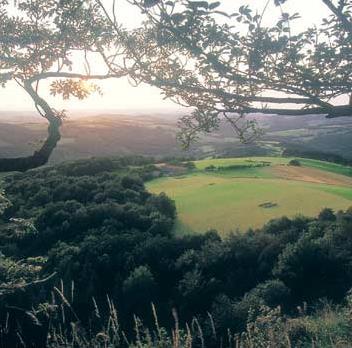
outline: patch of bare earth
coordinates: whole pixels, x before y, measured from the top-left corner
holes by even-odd
[[[301,181],[313,183],[334,185],[339,186],[352,186],[352,179],[346,176],[333,173],[329,173],[318,169],[306,167],[298,167],[283,165],[279,165],[272,168],[274,175],[280,178],[291,180]]]

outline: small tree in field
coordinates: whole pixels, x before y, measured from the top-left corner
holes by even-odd
[[[37,167],[46,163],[60,139],[60,126],[65,115],[63,111],[58,111],[51,107],[39,94],[40,81],[51,79],[50,93],[54,95],[60,95],[65,99],[72,97],[83,99],[95,91],[99,91],[97,86],[87,82],[87,80],[120,77],[125,74],[121,70],[101,75],[95,75],[91,73],[89,59],[93,55],[99,55],[105,60],[104,50],[115,40],[111,34],[111,25],[101,13],[100,9],[93,0],[20,0],[16,1],[0,0],[0,83],[4,88],[9,81],[15,81],[20,88],[24,89],[31,98],[38,113],[49,122],[48,137],[42,145],[33,155],[26,157],[0,159],[0,172],[9,171],[22,171]],[[84,63],[74,64],[75,57],[80,55]]]
[[[249,141],[259,134],[254,120],[244,116],[253,113],[300,116],[305,115],[320,114],[331,118],[352,115],[352,0],[321,0],[321,7],[327,6],[332,15],[323,19],[320,28],[312,27],[299,33],[292,31],[292,22],[299,17],[299,13],[291,14],[284,12],[283,4],[285,0],[269,0],[263,4],[281,7],[281,17],[272,20],[272,26],[264,26],[263,21],[264,12],[254,12],[246,5],[231,13],[222,11],[221,4],[229,1],[169,0],[128,0],[144,13],[146,21],[143,27],[134,31],[125,44],[131,64],[131,76],[138,82],[142,81],[160,88],[167,97],[182,105],[193,107],[195,111],[181,120],[180,138],[186,146],[202,133],[207,133],[218,127],[221,120],[226,119],[243,141]],[[110,19],[115,28],[115,33],[120,37],[121,33],[110,14]],[[110,68],[113,72],[119,66],[110,61]]]
[[[291,166],[295,166],[297,167],[301,166],[301,162],[297,159],[293,159],[291,160],[290,160],[288,164]]]

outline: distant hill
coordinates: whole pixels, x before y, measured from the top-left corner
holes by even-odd
[[[108,156],[138,154],[158,157],[173,156],[186,156],[203,158],[209,156],[233,157],[238,156],[259,156],[280,154],[286,148],[293,148],[305,152],[320,152],[334,154],[352,160],[352,118],[326,119],[320,116],[291,117],[255,115],[261,128],[266,132],[255,144],[243,145],[235,137],[229,125],[224,123],[219,130],[205,137],[188,152],[184,152],[176,142],[177,118],[182,114],[178,111],[162,112],[128,112],[118,113],[111,111],[100,113],[90,111],[70,113],[62,128],[62,139],[51,159],[52,163],[96,156]],[[27,155],[37,148],[46,135],[46,121],[32,112],[15,112],[0,112],[0,156],[9,157]]]

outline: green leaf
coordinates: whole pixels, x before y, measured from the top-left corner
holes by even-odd
[[[182,14],[180,13],[176,13],[172,15],[171,18],[175,23],[179,23],[183,21],[185,18],[186,17]]]
[[[217,2],[209,4],[209,10],[212,10],[220,6],[221,4],[218,0]]]
[[[207,1],[189,1],[189,7],[194,8],[203,8],[208,9],[209,5]]]
[[[159,0],[145,0],[144,3],[144,7],[145,7],[149,8],[154,6],[158,4],[161,1]]]
[[[274,0],[275,5],[278,6],[285,3],[287,0]]]

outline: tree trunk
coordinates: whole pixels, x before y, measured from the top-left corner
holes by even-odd
[[[30,82],[24,81],[24,88],[34,101],[36,107],[43,110],[43,117],[47,119],[49,123],[48,130],[48,137],[40,149],[36,151],[31,156],[14,158],[0,158],[0,172],[22,171],[21,172],[41,166],[47,163],[52,153],[61,137],[60,133],[60,129],[62,122],[61,118],[57,115],[44,99],[43,100],[33,88]]]
[[[60,139],[60,132],[61,120],[57,121],[53,121],[49,122],[48,132],[48,136],[45,142],[42,147],[31,156],[14,158],[4,158],[0,159],[0,172],[22,171],[21,172],[41,166],[47,163],[49,159],[52,152]]]

